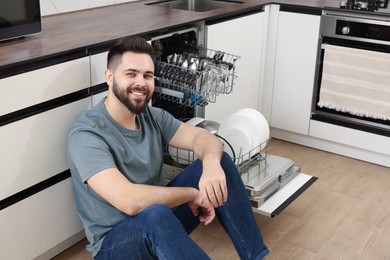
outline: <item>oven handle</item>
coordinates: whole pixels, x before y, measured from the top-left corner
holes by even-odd
[[[352,48],[366,50],[379,52],[390,53],[390,45],[385,45],[374,43],[364,42],[349,40],[342,39],[329,37],[322,37],[322,39],[320,47],[321,50],[324,50],[325,46],[328,44],[339,46]]]

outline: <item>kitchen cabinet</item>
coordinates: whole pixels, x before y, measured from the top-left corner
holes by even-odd
[[[42,109],[42,111],[21,120],[16,119],[11,123],[3,125],[0,129],[2,143],[0,151],[3,156],[2,168],[4,172],[0,186],[0,200],[10,196],[65,170],[68,169],[65,153],[65,136],[74,119],[72,115],[74,109],[70,104],[67,109],[52,104],[39,107],[35,106],[81,89],[90,84],[89,73],[89,62],[87,58],[83,58],[64,63],[6,78],[0,80],[0,88],[5,95],[1,95],[0,109],[1,115],[16,113],[16,117],[25,115],[18,110],[29,108],[28,110]]]
[[[261,12],[213,24],[206,24],[206,45],[208,49],[219,50],[242,57],[236,61],[236,68],[237,76],[233,90],[230,94],[222,94],[217,96],[216,103],[209,103],[205,109],[205,118],[209,120],[220,122],[230,115],[242,108],[252,108],[257,109],[260,90],[260,72],[263,37],[264,12]]]
[[[2,180],[0,184],[0,221],[2,225],[2,232],[0,236],[0,259],[31,259],[41,256],[42,259],[48,259],[84,237],[83,228],[75,211],[71,180],[69,176],[66,150],[66,146],[68,133],[75,120],[92,104],[87,89],[90,85],[90,67],[88,58],[84,57],[45,67],[16,75],[0,79],[0,87],[2,91],[0,106],[0,137],[1,141],[0,152],[2,156]],[[23,251],[19,248],[23,244]]]
[[[309,140],[316,137],[315,142],[308,143],[308,146],[338,154],[344,155],[361,160],[370,162],[388,167],[390,167],[390,138],[385,136],[375,134],[354,129],[333,124],[323,122],[311,119],[309,135]],[[307,142],[307,140],[303,140],[297,143]]]
[[[272,96],[268,98],[272,100],[270,115],[270,127],[286,130],[304,135],[308,135],[310,122],[312,98],[319,36],[320,20],[320,15],[305,14],[292,12],[280,11],[277,14],[277,19],[274,68],[272,76],[274,85],[266,87],[272,87]]]
[[[44,180],[49,177],[67,169],[66,152],[65,148],[67,132],[76,117],[90,105],[90,100],[86,99],[64,107],[5,126],[0,128],[0,134],[2,141],[1,152],[3,156],[2,163],[3,170],[1,186],[2,198],[26,187],[31,189],[37,181]],[[2,223],[2,231],[0,236],[1,244],[5,248],[0,248],[0,259],[31,259],[45,253],[48,249],[57,248],[46,260],[84,237],[83,229],[75,211],[71,179],[67,179],[7,207],[0,211],[0,223]],[[23,244],[23,250],[19,249]]]

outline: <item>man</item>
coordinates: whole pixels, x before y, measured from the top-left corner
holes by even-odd
[[[147,106],[154,90],[154,55],[152,47],[142,38],[126,38],[119,41],[111,48],[107,59],[108,67],[104,74],[109,87],[107,97],[81,117],[75,124],[69,135],[68,146],[69,162],[76,194],[77,211],[83,223],[89,243],[87,248],[96,259],[208,259],[207,255],[194,243],[188,235],[200,223],[207,225],[217,216],[227,232],[242,259],[262,259],[268,252],[254,218],[246,192],[237,169],[229,156],[223,153],[221,142],[213,135],[199,128],[180,122],[163,110]],[[162,173],[163,147],[167,144],[179,148],[193,151],[199,160],[194,162],[165,187]]]

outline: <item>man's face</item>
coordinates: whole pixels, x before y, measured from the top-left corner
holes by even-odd
[[[129,111],[135,114],[138,114],[144,111],[153,95],[154,87],[154,65],[152,60],[149,55],[129,52],[125,52],[122,57],[122,62],[119,64],[108,83],[111,84],[112,90],[117,99],[130,110]]]

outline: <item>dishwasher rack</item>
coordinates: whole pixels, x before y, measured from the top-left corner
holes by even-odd
[[[250,150],[248,153],[234,157],[232,159],[236,165],[238,170],[242,176],[244,183],[246,177],[249,177],[249,172],[253,173],[254,170],[259,174],[265,170],[267,166],[268,148],[268,139],[259,145]],[[180,168],[180,173],[181,170],[189,165],[197,159],[193,152],[167,146],[164,153],[165,158],[168,163],[173,166]],[[232,149],[227,141],[218,136],[218,133],[217,137],[221,138],[223,142],[224,149],[228,154]],[[168,174],[169,180],[173,179],[177,174]]]
[[[209,102],[214,103],[219,94],[228,94],[233,90],[234,82],[237,77],[235,62],[241,57],[224,52],[198,47],[196,53],[192,47],[192,52],[175,53],[168,56],[166,61],[156,61],[155,80],[156,86],[155,91],[159,98],[190,107],[207,105]]]

